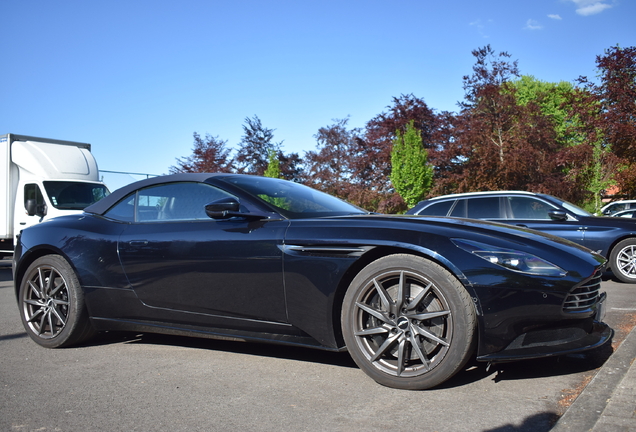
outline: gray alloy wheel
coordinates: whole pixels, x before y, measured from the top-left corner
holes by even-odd
[[[94,330],[90,324],[83,300],[83,295],[78,280],[69,264],[59,255],[48,255],[38,259],[29,266],[21,283],[19,295],[19,304],[22,321],[29,336],[40,345],[51,348],[63,347],[81,342],[94,334]]]
[[[343,336],[350,354],[359,367],[380,384],[400,389],[426,389],[444,382],[462,368],[469,359],[474,347],[476,322],[475,310],[469,294],[454,276],[438,264],[417,256],[399,254],[387,256],[370,264],[354,278],[345,296],[342,313]]]
[[[610,267],[614,275],[623,282],[630,283],[636,283],[636,239],[630,238],[621,241],[613,248],[610,257]]]

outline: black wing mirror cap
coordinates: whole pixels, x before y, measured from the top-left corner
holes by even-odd
[[[563,211],[560,211],[556,210],[554,211],[550,211],[548,214],[551,219],[557,221],[563,221],[567,220],[567,213]]]
[[[44,217],[47,213],[46,204],[37,205],[36,199],[28,199],[25,204],[25,209],[27,212],[28,216],[34,216],[36,215],[40,217]]]
[[[229,197],[217,200],[210,203],[205,206],[205,211],[208,216],[213,219],[228,219],[234,217],[240,217],[250,219],[265,219],[269,217],[263,214],[245,213],[240,211],[240,202],[234,198]]]
[[[207,204],[205,207],[206,214],[213,219],[223,219],[231,217],[230,213],[238,213],[240,208],[240,204],[237,199],[231,198],[222,198],[224,199],[217,200]]]

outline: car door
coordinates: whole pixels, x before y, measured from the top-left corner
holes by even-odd
[[[209,323],[213,324],[216,317],[227,317],[287,322],[283,285],[281,244],[288,223],[285,219],[266,221],[251,221],[241,218],[211,220],[205,213],[205,204],[231,195],[213,186],[202,183],[187,182],[162,185],[141,190],[111,211],[126,214],[133,207],[134,219],[120,237],[118,248],[123,268],[133,289],[141,301],[147,306],[191,313],[210,317]],[[240,329],[240,319],[236,323]]]
[[[585,233],[586,227],[572,216],[568,216],[566,220],[555,220],[550,217],[549,212],[563,210],[539,198],[530,196],[506,196],[509,213],[509,219],[505,222],[515,225],[529,228],[567,239],[580,244],[585,245]]]

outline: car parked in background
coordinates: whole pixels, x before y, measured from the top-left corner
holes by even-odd
[[[614,275],[623,282],[636,283],[636,221],[622,218],[596,217],[590,213],[570,203],[549,195],[520,191],[495,191],[458,194],[441,196],[420,202],[406,213],[418,215],[451,216],[501,222],[548,233],[573,241],[596,251],[609,259],[609,265]]]
[[[612,217],[631,218],[636,218],[636,208],[635,208],[631,210],[625,210],[614,213],[611,215]]]
[[[405,389],[424,389],[438,385],[457,373],[474,354],[479,361],[494,363],[572,353],[596,348],[611,340],[612,330],[602,322],[606,295],[599,290],[606,259],[580,245],[541,233],[483,221],[373,214],[331,196],[299,184],[279,179],[232,174],[179,174],[145,180],[123,187],[76,216],[59,217],[23,230],[14,257],[14,282],[21,318],[28,335],[41,346],[55,348],[79,343],[98,331],[122,330],[297,345],[333,351],[347,350],[361,369],[382,385]]]
[[[622,211],[632,209],[636,209],[636,200],[623,200],[619,201],[615,201],[608,204],[601,208],[601,214],[605,216],[611,216],[616,213]]]

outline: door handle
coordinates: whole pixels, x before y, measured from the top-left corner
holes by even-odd
[[[147,240],[133,240],[128,242],[128,244],[131,246],[137,247],[141,246],[145,246],[149,243],[148,242]]]
[[[516,226],[521,227],[528,228],[527,225],[523,224],[516,224]]]

